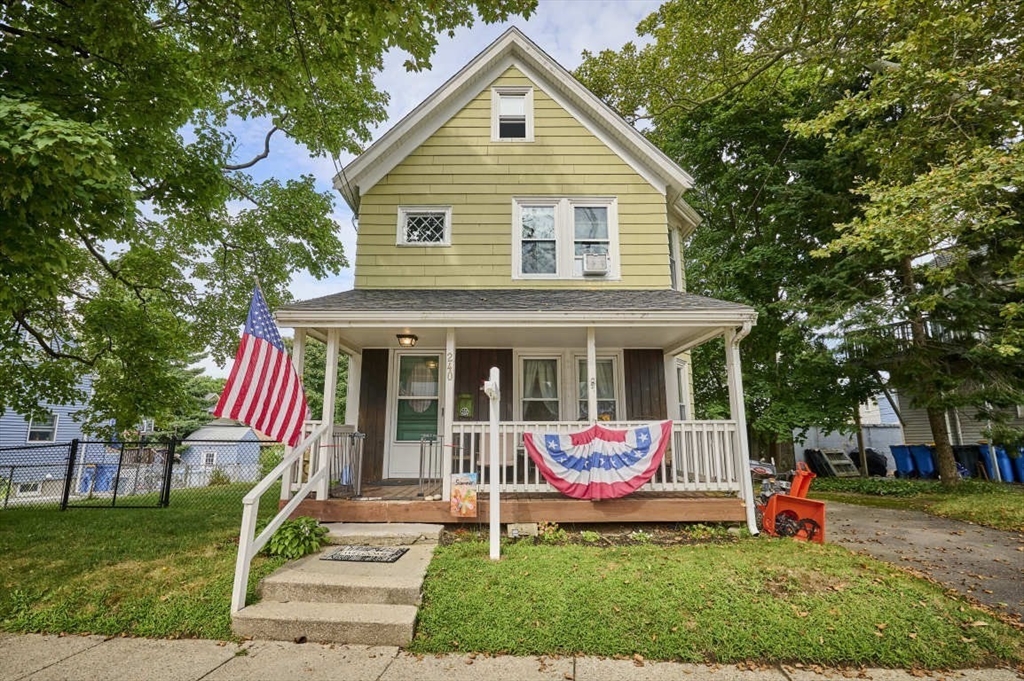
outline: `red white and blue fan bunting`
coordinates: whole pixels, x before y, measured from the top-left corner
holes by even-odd
[[[524,444],[530,456],[549,484],[568,496],[579,499],[594,500],[619,498],[627,495],[647,483],[661,464],[672,430],[672,420],[666,420],[624,430],[611,429],[596,425],[580,432],[563,435],[533,432],[524,432]]]

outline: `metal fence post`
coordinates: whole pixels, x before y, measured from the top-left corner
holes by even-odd
[[[125,450],[125,444],[122,440],[120,450],[119,459],[113,485],[111,508],[116,507],[118,491],[120,484],[121,473]]]
[[[7,485],[4,502],[4,508],[6,509],[8,505],[9,498],[14,484],[14,476],[15,466],[10,467],[8,483]]]
[[[169,506],[173,470],[172,470],[177,440],[176,437],[172,436],[165,454],[165,458],[164,475],[160,499],[160,506],[165,507]]]
[[[69,502],[69,498],[74,475],[74,467],[76,462],[79,444],[78,438],[72,440],[69,446],[68,461],[65,478],[60,509],[62,512],[67,509]]]

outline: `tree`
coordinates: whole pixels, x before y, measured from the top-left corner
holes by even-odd
[[[246,0],[199,2],[176,0],[104,0],[87,3],[13,0],[0,7],[0,361],[0,389],[6,406],[30,414],[40,402],[68,403],[76,399],[77,380],[87,371],[94,376],[89,422],[95,429],[105,423],[134,424],[143,415],[161,420],[172,412],[167,396],[181,388],[182,371],[193,354],[209,350],[219,362],[232,356],[256,273],[271,307],[287,300],[286,286],[294,272],[305,270],[320,278],[346,265],[330,194],[317,192],[309,175],[293,180],[259,179],[252,169],[270,153],[276,136],[287,135],[317,156],[356,150],[385,114],[386,96],[371,81],[389,48],[406,51],[408,69],[428,68],[437,33],[473,23],[476,14],[488,22],[531,11],[536,0],[393,0]],[[265,125],[264,148],[251,158],[241,158],[229,124]]]
[[[211,377],[203,374],[201,368],[189,368],[184,371],[183,389],[179,406],[169,419],[155,424],[156,430],[162,433],[172,434],[179,438],[184,438],[196,430],[213,420],[212,412],[224,388],[225,379]]]
[[[846,362],[827,345],[809,308],[813,298],[842,265],[810,256],[837,236],[833,224],[854,216],[857,204],[850,190],[863,162],[857,154],[827,154],[823,140],[795,137],[788,127],[793,120],[810,120],[841,98],[845,89],[861,87],[859,80],[842,74],[829,77],[819,68],[793,70],[785,57],[744,64],[746,53],[729,54],[729,47],[751,38],[750,28],[761,15],[756,6],[718,3],[712,18],[705,7],[668,3],[640,27],[657,40],[641,52],[627,46],[620,54],[606,53],[586,60],[579,71],[610,100],[632,107],[628,117],[652,119],[651,139],[695,176],[696,188],[687,197],[705,220],[685,247],[688,290],[748,304],[758,310],[758,322],[743,346],[745,396],[751,433],[777,457],[779,443],[791,440],[794,431],[815,425],[830,429],[846,428],[859,403],[878,387],[874,376]],[[707,416],[728,412],[722,352],[709,345],[694,350],[695,401]],[[809,45],[810,41],[777,23],[758,44]],[[665,76],[665,67],[684,65],[681,87]],[[698,47],[719,56],[720,64],[694,54]]]
[[[955,484],[953,457],[942,418],[942,408],[956,404],[996,407],[1022,402],[1024,243],[1021,225],[1022,164],[1020,134],[1022,115],[1021,9],[1013,2],[905,0],[684,3],[672,0],[641,24],[639,31],[655,40],[640,50],[629,44],[620,52],[589,55],[580,72],[596,90],[633,119],[651,119],[654,138],[665,145],[678,121],[717,124],[713,113],[755,100],[766,106],[749,111],[745,122],[757,131],[764,118],[782,114],[785,141],[763,130],[722,151],[723,165],[741,167],[745,158],[778,149],[766,172],[737,174],[733,191],[719,183],[709,191],[706,210],[735,205],[734,196],[758,188],[745,213],[764,208],[763,195],[784,197],[807,183],[787,166],[795,145],[820,144],[809,158],[852,190],[847,211],[838,211],[831,200],[820,203],[820,220],[836,223],[833,235],[817,230],[802,248],[794,241],[806,238],[786,227],[794,216],[778,210],[767,212],[770,235],[780,241],[763,264],[792,270],[803,298],[785,297],[801,322],[872,342],[872,351],[847,364],[845,389],[886,368],[897,389],[928,409],[944,482]],[[695,243],[701,266],[722,273],[740,287],[752,276],[772,278],[771,270],[753,267],[735,252],[709,250],[710,260]],[[901,352],[894,333],[885,334],[885,322],[909,322],[912,352]],[[793,108],[794,100],[779,95],[802,83],[806,88],[807,104]],[[678,153],[702,139],[691,124]],[[756,385],[765,369],[756,365],[748,383]],[[728,283],[719,278],[712,293],[727,291]],[[807,256],[822,257],[816,274]],[[774,319],[771,308],[762,311],[761,321]]]

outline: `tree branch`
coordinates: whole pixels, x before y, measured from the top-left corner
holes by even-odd
[[[274,125],[266,135],[264,142],[264,150],[248,162],[241,164],[223,166],[224,170],[231,171],[243,170],[251,167],[260,161],[268,157],[270,150],[270,140],[274,133],[280,129],[277,125]]]
[[[35,39],[70,50],[82,59],[87,60],[98,59],[111,65],[119,69],[123,69],[123,65],[100,55],[91,52],[85,48],[64,41],[60,39],[21,29],[0,22],[0,31],[12,36]]]
[[[27,331],[36,341],[42,351],[53,359],[68,359],[80,362],[92,367],[103,353],[99,352],[90,359],[80,355],[58,351],[52,347],[50,343],[41,332],[28,323],[24,311],[17,310],[12,312],[12,315],[19,325]]]

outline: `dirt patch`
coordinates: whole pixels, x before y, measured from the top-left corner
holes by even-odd
[[[688,545],[714,543],[735,543],[739,536],[738,528],[725,524],[682,523],[586,524],[576,524],[538,523],[538,536],[520,536],[513,541],[535,544],[557,545],[624,546],[653,545]],[[486,541],[488,537],[487,525],[466,526],[447,526],[441,537],[441,545],[448,545],[465,541]]]

